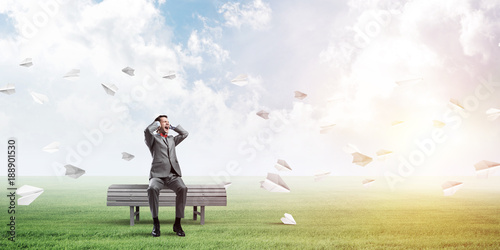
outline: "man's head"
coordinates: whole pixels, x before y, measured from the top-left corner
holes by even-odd
[[[158,128],[158,132],[165,134],[169,134],[168,133],[170,127],[170,124],[168,120],[168,116],[166,115],[160,115],[154,120],[160,122],[160,127]]]

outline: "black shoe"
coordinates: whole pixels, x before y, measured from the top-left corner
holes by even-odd
[[[160,235],[160,224],[158,223],[154,223],[154,225],[152,233],[151,233],[153,237],[159,237]]]
[[[176,231],[177,236],[184,237],[185,235],[185,233],[182,228],[181,225],[175,225],[174,223],[173,230],[175,233]]]

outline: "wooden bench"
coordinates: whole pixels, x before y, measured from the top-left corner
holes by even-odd
[[[134,215],[137,221],[139,221],[139,210],[140,206],[145,206],[149,208],[148,196],[147,192],[148,184],[113,184],[108,188],[107,195],[107,206],[130,206],[130,225],[134,226]],[[227,201],[226,190],[224,185],[187,185],[188,190],[187,197],[186,206],[193,206],[193,220],[197,220],[197,215],[200,215],[200,224],[203,225],[205,221],[205,206],[227,206]],[[160,193],[159,202],[159,206],[175,206],[175,200],[176,196],[174,192],[167,188],[163,188]],[[198,206],[200,206],[200,211],[197,211]]]

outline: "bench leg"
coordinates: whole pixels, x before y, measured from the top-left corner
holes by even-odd
[[[193,220],[197,220],[197,206],[193,206]]]
[[[201,206],[200,224],[203,225],[204,225],[205,219],[205,206]]]
[[[130,226],[134,226],[134,206],[130,206]]]
[[[139,221],[139,208],[141,207],[137,206],[136,205],[136,210],[135,214],[136,216],[136,220]]]

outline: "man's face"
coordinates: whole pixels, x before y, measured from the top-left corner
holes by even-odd
[[[158,131],[164,134],[167,134],[169,130],[170,124],[168,120],[168,118],[162,117],[161,116],[159,123],[160,121],[160,126]]]

